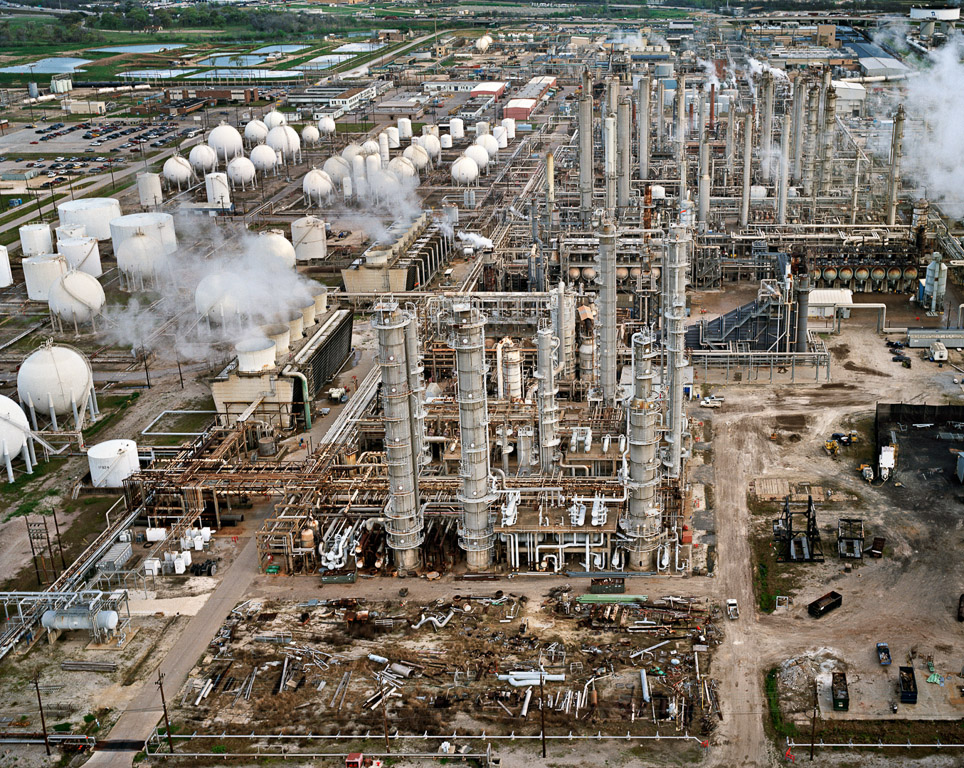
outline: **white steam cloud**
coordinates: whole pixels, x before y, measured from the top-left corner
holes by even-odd
[[[483,236],[473,233],[469,233],[460,231],[457,236],[460,241],[476,249],[480,249],[484,250],[493,248],[494,244],[492,240]]]

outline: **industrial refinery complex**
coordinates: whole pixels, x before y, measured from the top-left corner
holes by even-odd
[[[0,605],[0,766],[251,765],[272,759],[317,766],[463,765],[771,766],[808,758],[839,766],[956,766],[964,762],[964,580],[961,567],[964,466],[964,148],[959,88],[964,79],[958,7],[913,8],[897,14],[696,13],[643,22],[505,20],[476,27],[438,21],[430,34],[392,29],[290,45],[189,43],[84,50],[47,80],[50,59],[8,62],[0,146]]]

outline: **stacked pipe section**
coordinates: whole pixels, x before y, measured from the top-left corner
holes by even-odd
[[[466,553],[467,565],[470,571],[486,570],[492,560],[493,546],[493,527],[488,510],[495,497],[489,489],[490,460],[487,405],[485,382],[484,341],[485,316],[470,300],[454,299],[447,302],[446,319],[450,331],[449,344],[455,351],[460,426],[462,491],[459,497],[462,508],[460,531],[460,545]]]
[[[578,136],[579,140],[579,176],[580,218],[583,223],[588,223],[591,215],[593,190],[593,116],[592,79],[587,69],[582,75],[582,91],[579,102]]]
[[[685,227],[673,224],[670,228],[662,275],[665,289],[663,310],[666,357],[666,376],[663,380],[668,382],[665,440],[668,446],[663,460],[667,475],[673,478],[680,478],[681,471],[683,434],[685,430],[684,401],[684,370],[687,365],[685,346],[685,291],[691,235]]]
[[[653,333],[647,329],[635,334],[632,338],[634,387],[628,410],[629,466],[629,477],[626,483],[629,494],[628,512],[619,525],[631,542],[627,545],[630,568],[634,570],[653,570],[652,557],[659,545],[662,528],[661,510],[658,491],[659,469],[657,422],[659,413],[659,399],[653,388],[655,350]]]
[[[557,390],[555,382],[556,368],[554,358],[554,345],[557,343],[550,328],[544,327],[537,330],[537,369],[534,375],[537,381],[537,398],[540,446],[540,466],[543,474],[552,475],[555,471],[559,445],[561,440],[558,434],[559,412],[556,398]]]
[[[616,310],[617,306],[615,228],[611,222],[604,220],[599,235],[599,249],[597,259],[599,270],[598,282],[599,286],[599,318],[596,326],[599,367],[599,377],[604,405],[615,406],[617,379],[617,358],[616,347],[617,339]]]
[[[410,384],[413,377],[408,351],[407,333],[415,318],[408,312],[401,310],[395,301],[387,300],[376,305],[373,312],[372,326],[376,333],[378,346],[377,361],[381,370],[383,414],[386,457],[390,487],[389,498],[385,508],[387,544],[394,553],[397,567],[405,570],[417,568],[420,563],[419,548],[423,541],[424,520],[420,510],[418,480],[421,458],[420,454],[421,432],[417,433],[418,411],[412,406],[417,397]]]

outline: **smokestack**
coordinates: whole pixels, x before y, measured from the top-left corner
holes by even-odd
[[[820,193],[824,197],[830,194],[831,185],[833,174],[833,149],[835,129],[835,114],[836,96],[835,89],[831,86],[826,93],[825,104],[823,138],[823,152],[821,168]]]
[[[809,279],[806,275],[796,277],[795,284],[797,293],[796,310],[796,331],[795,352],[804,353],[808,351],[807,335],[808,327],[809,298],[810,288]]]
[[[774,81],[771,72],[765,71],[763,77],[763,117],[762,132],[760,144],[762,168],[764,180],[769,181],[773,180],[772,143],[774,104]]]
[[[899,105],[895,115],[890,156],[890,166],[888,184],[888,201],[887,224],[893,226],[896,222],[896,214],[901,183],[900,170],[902,154],[902,143],[905,115],[903,105]]]
[[[741,209],[740,223],[741,227],[747,227],[749,214],[752,158],[753,124],[752,116],[747,114],[743,119],[744,132],[743,177]]]
[[[638,143],[637,154],[639,166],[639,179],[644,182],[648,180],[649,174],[651,106],[650,91],[650,79],[648,75],[643,75],[637,85],[637,111]]]
[[[616,117],[608,114],[604,119],[603,125],[604,135],[604,167],[605,207],[609,212],[614,211],[616,203],[616,180],[617,152]]]
[[[599,316],[597,322],[597,346],[603,402],[606,406],[615,405],[617,378],[617,364],[616,351],[617,335],[616,312],[616,264],[615,229],[611,221],[604,221],[599,234],[598,264],[599,268]]]
[[[691,242],[689,231],[682,226],[674,225],[670,227],[661,278],[666,282],[665,288],[664,325],[667,375],[663,379],[669,383],[667,399],[668,405],[666,413],[666,441],[668,445],[663,463],[668,476],[672,478],[680,477],[682,461],[682,439],[685,428],[685,418],[683,405],[684,385],[683,372],[686,366],[684,319],[686,300],[685,295],[686,277],[688,266],[688,253]]]
[[[592,80],[589,70],[584,70],[582,78],[582,92],[579,103],[579,118],[578,122],[579,140],[579,182],[580,204],[580,220],[584,225],[589,223],[592,208],[593,186],[593,123]]]
[[[553,337],[551,328],[543,327],[537,331],[537,369],[534,375],[538,383],[537,393],[538,403],[539,438],[541,471],[547,475],[552,475],[556,468],[560,439],[557,432],[559,418],[556,398],[557,388],[555,384],[555,364],[553,350],[559,339]]]
[[[786,225],[789,182],[789,169],[790,135],[791,127],[789,121],[785,115],[783,123],[779,169],[778,206],[778,213],[777,220],[780,225]]]
[[[632,147],[631,124],[631,99],[623,96],[618,102],[617,123],[617,153],[618,157],[617,180],[617,206],[623,211],[629,206],[631,190]]]

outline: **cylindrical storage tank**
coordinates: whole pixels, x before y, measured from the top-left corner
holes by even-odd
[[[397,125],[398,125],[399,136],[400,140],[408,140],[412,138],[412,123],[411,119],[402,117],[404,118],[399,118]]]
[[[166,160],[162,169],[162,175],[168,182],[180,188],[189,184],[194,174],[192,166],[188,159],[178,155],[174,155]]]
[[[475,132],[476,138],[485,135],[489,134],[490,128],[488,121],[480,121],[475,124]]]
[[[336,125],[334,119],[329,116],[324,116],[318,120],[318,126],[319,132],[323,135],[330,135],[336,133]]]
[[[48,301],[49,292],[54,283],[68,271],[66,260],[59,254],[48,253],[22,259],[21,265],[23,270],[28,299],[35,301]]]
[[[521,351],[514,346],[510,347],[507,346],[503,353],[503,363],[505,387],[505,393],[507,397],[514,399],[522,399],[522,360]]]
[[[251,160],[242,156],[238,156],[229,162],[226,170],[229,180],[235,185],[239,185],[243,188],[253,184],[256,176],[256,168]]]
[[[382,131],[378,136],[378,146],[380,159],[382,168],[387,168],[390,159],[390,152],[389,139],[386,132]]]
[[[256,170],[262,173],[268,173],[275,169],[277,162],[277,153],[271,148],[265,144],[259,144],[251,150],[249,157]]]
[[[137,174],[137,188],[140,205],[145,208],[155,207],[161,204],[163,200],[161,178],[159,174],[148,172],[142,172]]]
[[[206,194],[208,204],[222,209],[231,208],[231,198],[227,175],[224,173],[209,173],[204,177]]]
[[[166,254],[173,254],[177,249],[177,241],[173,215],[160,212],[146,212],[120,216],[110,222],[111,239],[113,243],[115,254],[119,251],[124,241],[139,233],[147,235],[153,242],[158,243]]]
[[[109,239],[111,235],[110,222],[122,215],[119,201],[113,198],[84,198],[65,202],[58,205],[59,220],[62,225],[73,225],[84,226],[87,236],[94,237],[101,241]]]
[[[209,135],[207,143],[216,153],[219,160],[226,163],[235,157],[243,153],[243,141],[241,135],[234,127],[223,122],[213,129]]]
[[[842,266],[839,270],[838,276],[840,280],[846,283],[853,279],[854,271],[852,267],[846,266]]]
[[[164,248],[159,244],[156,234],[149,235],[142,231],[138,231],[131,235],[124,238],[120,245],[115,249],[115,254],[119,271],[127,279],[129,287],[141,286],[152,281],[167,265],[168,255]]]
[[[318,128],[311,124],[304,126],[301,132],[301,140],[308,146],[312,146],[318,143],[320,139],[320,132]]]
[[[381,160],[380,155],[376,152],[375,154],[365,155],[365,177],[370,185],[375,181],[377,175],[381,168]]]
[[[45,344],[29,355],[21,365],[17,375],[17,390],[20,401],[29,408],[31,403],[38,414],[49,414],[50,408],[58,415],[72,414],[75,404],[79,414],[83,415],[93,383],[91,368],[86,357],[75,349],[60,345]]]
[[[26,257],[35,256],[52,252],[53,248],[52,238],[50,226],[46,224],[29,224],[20,227],[19,231],[22,254]]]
[[[592,341],[586,340],[578,347],[578,357],[580,377],[584,382],[592,379],[593,369],[594,345]]]
[[[294,267],[296,262],[296,253],[292,243],[288,241],[280,230],[270,230],[259,233],[254,249],[259,258],[270,263],[274,267],[281,269]]]
[[[449,134],[443,134],[440,138],[441,149],[451,149],[453,145],[453,137]]]
[[[870,276],[870,271],[867,267],[861,266],[856,269],[855,273],[855,277],[858,281],[863,282],[867,280]]]
[[[353,195],[353,191],[352,180],[350,176],[346,176],[342,180],[343,197],[347,200],[351,199]]]
[[[438,124],[423,124],[421,127],[422,136],[426,136],[431,135],[437,138],[440,136],[440,132]]]
[[[385,132],[388,138],[390,148],[400,148],[400,134],[399,129],[395,126],[390,126],[385,128]]]
[[[235,345],[235,350],[238,360],[238,371],[244,373],[260,373],[274,367],[276,354],[274,342],[265,337],[259,338],[247,339]]]
[[[55,610],[49,610],[44,612],[41,618],[41,624],[45,629],[62,631],[85,630],[97,629],[111,631],[117,627],[119,618],[117,612],[112,610],[99,611],[92,616],[87,611]]]
[[[586,267],[582,269],[582,276],[584,280],[590,281],[595,279],[597,273],[595,269],[591,267]]]
[[[514,118],[505,118],[501,121],[501,125],[506,131],[507,139],[511,141],[515,139],[516,129],[516,122]]]
[[[316,309],[316,318],[327,312],[328,306],[328,289],[325,285],[311,281],[310,292],[314,300]]]
[[[810,270],[809,275],[812,281],[816,282],[821,278],[822,272],[820,268],[814,268]]]
[[[634,267],[630,269],[630,277],[634,279],[634,280],[642,276],[643,272],[642,268],[638,267]]]
[[[290,347],[290,330],[287,324],[280,323],[263,326],[262,330],[267,338],[274,344],[275,350],[275,358],[276,362],[282,359],[287,353]]]
[[[287,316],[287,322],[290,333],[290,337],[294,343],[301,339],[304,333],[304,324],[302,311],[297,310],[292,310]]]
[[[189,162],[195,174],[199,176],[212,172],[216,167],[218,163],[218,158],[217,154],[213,148],[206,144],[198,144],[191,149],[188,156]]]
[[[465,149],[464,156],[473,160],[479,170],[485,170],[491,158],[485,148],[477,144],[473,144]]]
[[[823,277],[826,282],[831,283],[837,278],[837,269],[834,267],[827,267],[823,269]]]
[[[64,322],[81,324],[89,322],[102,312],[106,300],[103,288],[95,276],[79,271],[69,271],[50,287],[48,298],[49,310]]]
[[[276,110],[272,110],[264,116],[263,122],[269,131],[277,127],[287,125],[288,121],[286,116]]]
[[[293,221],[291,225],[291,238],[297,261],[308,261],[327,258],[326,230],[324,221],[314,216],[306,216]]]
[[[4,246],[0,246],[0,288],[8,287],[13,284],[13,280],[8,249]]]
[[[493,129],[492,135],[496,139],[498,148],[503,149],[507,147],[508,143],[508,139],[506,130],[502,126],[498,126]]]
[[[340,185],[345,178],[350,176],[351,172],[351,161],[342,156],[335,156],[326,160],[323,166],[324,172],[328,174],[334,185]]]
[[[30,424],[24,412],[18,404],[8,397],[0,395],[0,459],[2,459],[2,450],[6,450],[12,460],[23,449],[30,428]]]
[[[464,138],[464,121],[460,118],[451,118],[449,125],[449,131],[453,139],[460,140]]]
[[[263,143],[267,137],[269,129],[263,121],[255,119],[248,122],[245,126],[243,135],[245,140],[251,145],[258,145]]]
[[[471,157],[466,154],[461,156],[454,161],[451,168],[451,173],[453,181],[457,184],[462,185],[472,184],[478,179],[479,173],[479,167],[476,161]],[[482,153],[485,154],[484,150],[479,148]]]
[[[81,225],[69,225],[67,226],[59,226],[55,228],[56,240],[59,242],[66,239],[86,237],[86,229]]]
[[[140,468],[137,445],[134,441],[125,439],[117,439],[99,443],[90,447],[87,453],[92,485],[97,488],[122,488],[126,479],[138,472]]]

